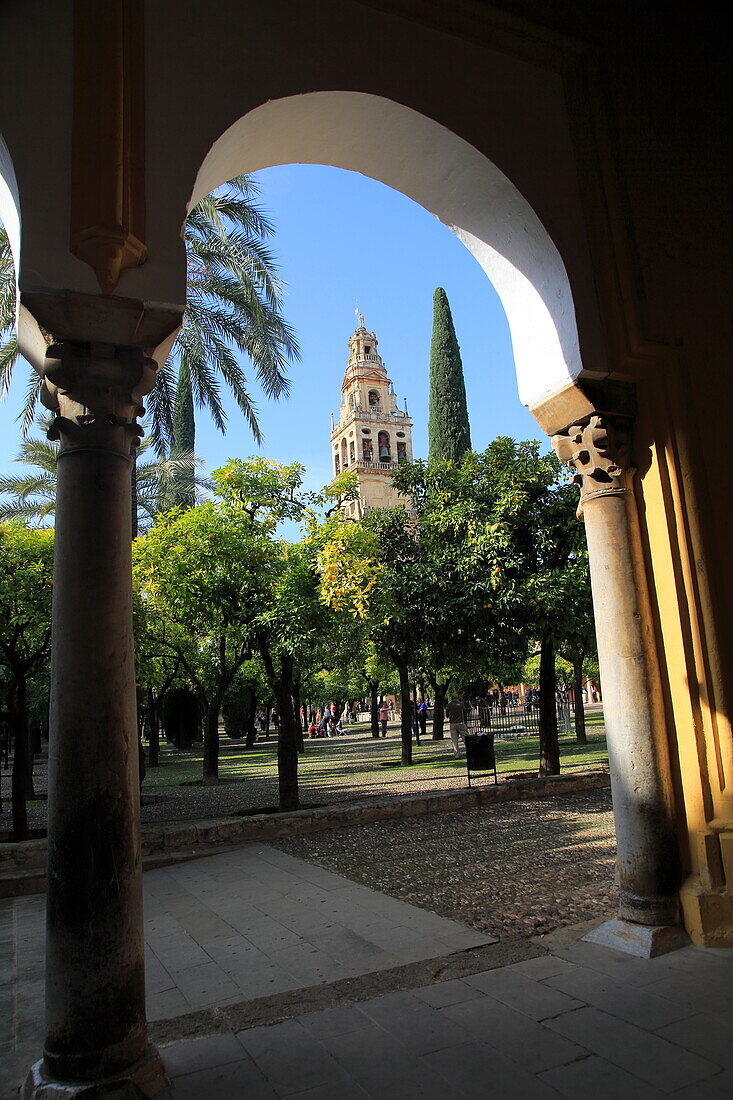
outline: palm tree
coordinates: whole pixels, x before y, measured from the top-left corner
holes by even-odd
[[[260,189],[248,176],[241,176],[205,198],[190,213],[184,230],[187,253],[187,303],[182,326],[169,358],[159,372],[157,383],[147,400],[151,441],[159,456],[179,457],[194,450],[193,404],[209,410],[218,429],[225,432],[226,416],[222,403],[222,384],[231,391],[258,444],[262,439],[256,407],[249,393],[246,370],[239,358],[246,355],[254,369],[255,376],[267,396],[276,399],[288,394],[287,364],[299,358],[297,339],[281,314],[282,283],[277,274],[274,258],[265,243],[275,230],[255,201]],[[19,353],[14,333],[15,277],[7,234],[0,225],[0,398],[7,393]],[[29,384],[22,419],[24,437],[33,423],[41,384],[35,374]],[[174,422],[174,405],[180,412]]]
[[[4,226],[0,222],[0,399],[6,396],[12,379],[13,369],[19,355],[15,325],[16,285],[14,264],[8,236]]]
[[[33,526],[43,527],[52,519],[56,505],[56,488],[58,445],[43,438],[30,438],[23,441],[15,461],[31,468],[20,475],[0,476],[0,520],[19,519]],[[140,527],[148,526],[160,511],[161,497],[170,499],[172,487],[183,480],[193,486],[208,487],[208,481],[197,474],[197,468],[202,464],[201,459],[189,453],[174,458],[162,459],[147,458],[135,466],[135,495]],[[42,419],[38,425],[46,430],[49,425],[47,419]],[[139,449],[142,454],[150,444],[144,442]]]

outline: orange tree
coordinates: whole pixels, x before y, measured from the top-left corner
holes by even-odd
[[[553,454],[541,454],[537,441],[520,443],[500,436],[481,454],[469,452],[460,463],[415,463],[399,468],[393,479],[398,490],[413,499],[420,542],[424,543],[426,560],[436,579],[429,615],[425,615],[424,636],[427,661],[460,679],[501,678],[520,664],[532,643],[540,644],[540,775],[559,772],[559,754],[555,700],[555,654],[559,644],[581,632],[586,636],[592,619],[588,598],[587,559],[583,526],[576,521],[577,491],[563,477],[561,465]]]
[[[261,609],[263,580],[272,558],[272,546],[264,527],[242,509],[230,506],[226,499],[218,499],[187,510],[174,509],[160,516],[156,524],[133,544],[134,573],[141,610],[137,618],[145,632],[148,651],[151,645],[173,654],[197,694],[204,716],[203,783],[218,783],[219,761],[219,716],[224,695],[251,650],[251,624]]]
[[[45,694],[50,654],[53,563],[53,531],[30,530],[18,523],[0,524],[0,665],[3,669],[2,683],[10,729],[15,739],[11,788],[14,840],[23,840],[28,838],[26,795],[32,780],[32,755],[30,739],[30,698],[37,679],[42,680]]]

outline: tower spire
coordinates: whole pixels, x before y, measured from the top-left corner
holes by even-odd
[[[378,350],[378,336],[366,328],[364,314],[355,309],[358,326],[348,341],[348,357],[343,381],[339,416],[330,433],[334,475],[348,468],[358,473],[359,499],[344,505],[344,514],[356,519],[372,508],[406,507],[407,503],[392,486],[391,475],[396,464],[403,460],[412,461],[411,421],[407,412],[399,409],[394,388]]]

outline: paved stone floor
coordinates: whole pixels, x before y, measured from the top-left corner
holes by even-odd
[[[704,951],[691,947],[656,960],[641,960],[581,941],[558,952],[464,978],[379,996],[361,1003],[348,1003],[269,1026],[230,1031],[161,1048],[172,1083],[169,1100],[280,1098],[292,1100],[349,1100],[359,1098],[497,1098],[537,1100],[565,1097],[587,1100],[651,1100],[669,1095],[686,1100],[728,1100],[733,1094],[733,952]]]
[[[360,885],[266,845],[259,844],[144,875],[149,1019],[158,1020],[214,1005],[222,1005],[388,969],[493,942],[493,938]]]
[[[530,1098],[557,1097],[710,1100],[733,1096],[733,952],[686,949],[652,960],[641,960],[581,941],[555,947],[549,954],[523,940],[533,958],[492,969],[470,968],[464,977],[440,980],[460,959],[480,961],[498,949],[463,926],[376,893],[261,844],[145,875],[150,1006],[157,1038],[189,1036],[160,1046],[172,1083],[167,1100],[230,1100],[286,1097],[292,1100],[483,1097]],[[26,1065],[38,1054],[42,1040],[43,898],[0,902],[0,1026],[0,1097],[10,1099]],[[259,1027],[236,1024],[243,1002],[278,1005],[278,996],[290,1006]],[[393,975],[423,975],[408,988],[394,989]],[[312,1011],[316,986],[326,1007]]]

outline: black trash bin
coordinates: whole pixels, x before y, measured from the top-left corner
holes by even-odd
[[[494,744],[494,733],[490,731],[474,734],[470,734],[465,737],[467,777],[469,788],[471,784],[471,772],[489,773],[493,771],[495,781],[498,785]]]

